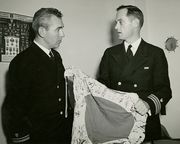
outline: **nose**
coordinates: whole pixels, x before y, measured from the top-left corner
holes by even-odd
[[[60,35],[61,37],[65,37],[64,31],[62,30],[60,30]]]
[[[118,22],[116,22],[115,27],[116,30],[118,30],[119,26]]]

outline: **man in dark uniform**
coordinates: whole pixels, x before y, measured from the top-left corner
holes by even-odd
[[[102,58],[100,65],[99,81],[103,83],[110,88],[117,90],[128,92],[133,92],[138,94],[140,98],[135,107],[138,113],[142,115],[148,113],[149,115],[147,121],[145,136],[145,140],[160,139],[161,137],[161,126],[159,116],[160,111],[164,111],[165,106],[172,97],[169,78],[168,73],[168,66],[166,58],[163,50],[146,42],[141,38],[140,33],[141,28],[143,25],[144,19],[143,14],[141,10],[135,6],[128,5],[126,6],[121,6],[117,8],[116,20],[116,24],[115,28],[117,31],[120,39],[125,40],[121,44],[114,46],[110,48],[106,49]]]
[[[35,38],[31,46],[16,56],[11,62],[9,68],[9,86],[6,98],[4,102],[3,108],[3,112],[6,116],[4,124],[5,124],[5,132],[7,136],[7,140],[9,143],[52,144],[66,144],[70,143],[71,139],[71,132],[73,116],[73,110],[69,107],[67,98],[65,95],[65,89],[64,68],[60,54],[54,49],[59,47],[60,44],[64,35],[63,29],[64,25],[62,19],[62,15],[60,11],[56,9],[52,8],[42,8],[36,12],[33,18],[32,27],[35,33]]]

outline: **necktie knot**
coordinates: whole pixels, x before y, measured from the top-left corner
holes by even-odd
[[[130,60],[133,56],[132,50],[131,49],[132,45],[129,45],[127,51],[128,60]]]
[[[51,59],[54,60],[54,56],[51,50],[49,53]]]

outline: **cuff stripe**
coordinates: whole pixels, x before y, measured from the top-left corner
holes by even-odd
[[[26,136],[19,138],[12,138],[12,141],[15,143],[24,142],[30,139],[30,135],[26,135]]]
[[[160,102],[156,96],[152,95],[152,97],[155,101],[156,110],[156,114],[158,114],[160,112],[161,106]]]
[[[159,100],[155,95],[151,94],[151,95],[147,97],[152,100],[154,102],[155,106],[155,114],[158,114],[160,112],[161,108],[161,104]]]

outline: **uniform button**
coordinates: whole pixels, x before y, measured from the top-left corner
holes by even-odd
[[[61,86],[57,85],[57,89],[58,88]]]
[[[137,87],[137,84],[134,84],[134,87]]]
[[[162,99],[161,97],[160,102],[163,102],[163,98]]]
[[[60,103],[61,99],[61,98],[59,98],[58,100]]]
[[[60,111],[60,115],[63,115],[63,111]]]
[[[15,137],[19,137],[19,133],[15,133]]]
[[[118,82],[119,87],[122,83],[120,82]]]

